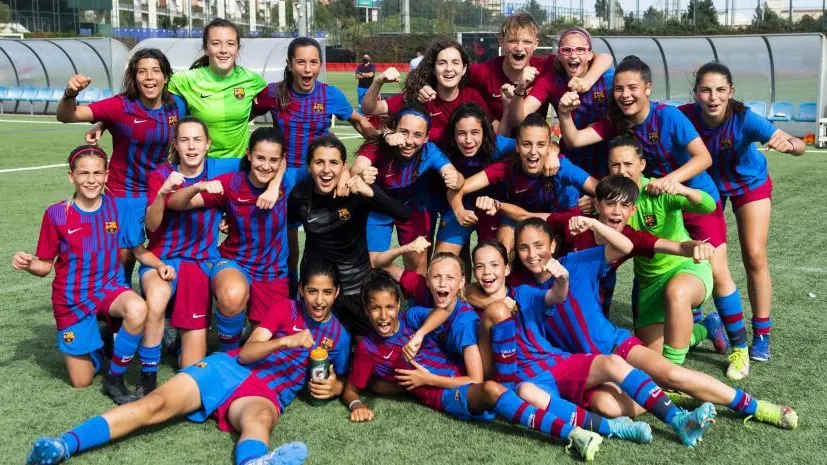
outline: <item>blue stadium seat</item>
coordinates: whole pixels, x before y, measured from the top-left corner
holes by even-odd
[[[670,99],[663,102],[667,105],[671,106],[678,107],[687,103],[686,101],[678,99]]]
[[[815,122],[818,120],[817,103],[815,102],[804,102],[799,105],[798,113],[793,120],[800,122]]]
[[[4,86],[0,86],[0,114],[4,113],[3,112],[3,106],[2,101],[6,96],[8,94],[8,90],[9,89]]]
[[[101,100],[112,97],[113,93],[112,89],[108,88],[106,88],[101,90],[100,99]]]
[[[29,86],[31,87],[24,87],[22,95],[17,99],[19,103],[20,102],[28,102],[30,105],[30,114],[33,114],[33,102],[36,97],[38,92],[38,88]]]
[[[38,88],[35,95],[28,99],[30,106],[30,113],[33,114],[33,107],[34,103],[46,103],[44,106],[44,114],[46,108],[48,100],[51,96],[53,92],[53,89],[49,87]]]
[[[788,122],[791,121],[795,111],[794,106],[791,102],[773,102],[771,106],[768,114],[767,119],[771,121],[784,121]]]
[[[9,88],[5,96],[0,97],[0,113],[4,113],[3,102],[14,102],[16,109],[16,104],[18,100],[23,94],[23,88],[15,86],[16,87]]]
[[[96,88],[87,88],[80,93],[76,99],[78,103],[85,104],[96,102],[100,99],[100,89]]]
[[[763,117],[767,117],[767,106],[766,102],[762,101],[749,101],[744,104],[750,109],[750,110],[759,115]]]
[[[51,90],[51,94],[46,100],[46,105],[44,109],[44,113],[48,113],[49,103],[55,103],[59,102],[62,98],[65,91],[65,88],[55,88]]]

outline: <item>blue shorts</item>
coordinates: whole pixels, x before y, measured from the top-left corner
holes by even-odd
[[[57,332],[57,346],[61,353],[68,355],[77,356],[88,355],[103,347],[103,340],[101,339],[96,315],[88,315],[75,323]]]
[[[249,272],[235,261],[230,259],[222,258],[217,258],[213,259],[201,260],[199,264],[202,270],[208,277],[211,283],[219,272],[226,268],[232,268],[237,270],[243,274],[249,286],[253,281],[253,279]]]
[[[188,375],[197,383],[201,400],[201,408],[189,414],[188,419],[195,422],[203,422],[211,416],[213,412],[232,396],[235,391],[252,373],[249,369],[239,364],[236,359],[224,353],[215,353],[179,371]]]
[[[475,228],[462,226],[457,219],[452,209],[442,210],[439,228],[437,235],[437,242],[445,242],[457,245],[464,245],[469,243],[471,234]]]
[[[394,222],[392,218],[388,215],[383,214],[371,211],[368,217],[366,229],[368,252],[383,252],[390,249],[391,241],[393,232]]]
[[[141,196],[137,197],[115,197],[116,208],[120,211],[129,211],[138,223],[143,230],[145,226],[145,218],[147,207],[147,203],[148,199],[147,196]]]
[[[496,417],[496,413],[492,410],[488,410],[478,413],[472,413],[468,406],[468,391],[472,384],[467,384],[456,388],[448,389],[443,389],[442,399],[443,411],[458,419],[465,421],[475,421],[488,422],[493,421]]]
[[[177,287],[178,280],[180,273],[180,264],[183,259],[177,258],[170,259],[164,259],[162,260],[165,264],[174,268],[175,272],[175,278],[169,283],[171,287],[172,292],[171,297],[175,295]],[[154,268],[143,265],[145,264],[140,264],[138,272],[139,274],[139,281],[147,271],[154,271]],[[143,288],[142,282],[141,284],[141,288],[144,295],[146,295],[146,291]]]

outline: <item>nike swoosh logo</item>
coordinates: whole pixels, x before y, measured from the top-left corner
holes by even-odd
[[[70,229],[68,230],[68,234],[74,234],[74,233],[79,231],[83,228],[79,228],[75,229]]]
[[[253,201],[253,199],[243,199],[239,197],[238,199],[237,197],[238,202],[243,203],[249,203]]]
[[[516,354],[512,352],[513,353],[506,354],[504,354],[503,353],[502,358],[506,359],[510,358]]]
[[[198,314],[192,314],[192,318],[195,319],[201,318],[205,317],[206,314],[196,315]]]
[[[524,188],[526,189],[517,190],[516,189],[515,194],[519,194],[525,192],[529,190],[529,188]]]
[[[437,112],[435,113],[430,113],[430,117],[432,117],[437,116],[442,114],[444,112]]]
[[[311,218],[307,220],[307,223],[312,223],[320,219],[320,217],[313,217],[315,218]]]
[[[499,98],[503,95],[502,94],[492,93],[492,97],[497,98]]]
[[[293,331],[297,332],[301,332],[302,330],[302,329],[297,327],[294,325],[292,329],[293,329]]]
[[[204,95],[203,93],[199,95],[201,96],[199,97],[203,98],[207,98],[211,96],[213,94],[208,95]]]
[[[136,119],[138,118],[134,119],[134,124],[138,124],[148,121],[144,119]]]
[[[390,353],[383,357],[383,358],[387,360],[388,358],[389,360],[392,355],[393,355],[393,351],[390,352]]]

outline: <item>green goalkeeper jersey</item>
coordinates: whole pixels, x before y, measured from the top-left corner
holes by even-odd
[[[213,158],[239,158],[244,156],[249,140],[249,121],[253,99],[266,87],[266,83],[260,75],[244,67],[236,66],[229,76],[219,77],[206,66],[174,74],[169,82],[169,91],[185,99],[188,107],[189,114],[203,121],[208,126],[211,143],[207,156]]]
[[[693,205],[685,196],[665,194],[655,196],[645,192],[645,187],[651,179],[643,178],[639,197],[635,214],[629,219],[629,224],[633,229],[646,231],[660,238],[667,239],[677,242],[683,242],[691,239],[684,225],[683,212],[704,213],[710,213],[716,210],[716,202],[707,192],[701,191],[702,199],[699,204]],[[640,257],[634,257],[634,269],[636,277],[644,282],[659,277],[690,258],[668,254],[656,253],[652,258]]]

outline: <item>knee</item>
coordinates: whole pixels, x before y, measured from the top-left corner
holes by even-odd
[[[689,294],[688,290],[683,286],[669,283],[664,291],[664,295],[666,303],[666,311],[670,311],[670,308],[680,307],[688,305]]]
[[[76,374],[70,373],[70,382],[73,387],[79,389],[87,388],[92,385],[94,378],[94,373],[91,375],[80,374]]]
[[[687,369],[677,365],[670,363],[670,365],[662,376],[662,383],[670,388],[678,388],[682,387],[687,379]]]
[[[495,325],[512,317],[511,309],[503,302],[494,302],[486,307],[484,311],[483,318],[484,320],[492,325]]]
[[[263,407],[258,409],[250,415],[249,420],[257,425],[263,426],[269,429],[271,429],[275,423],[276,417],[272,409],[264,408]]]
[[[615,354],[605,355],[599,356],[596,362],[599,362],[602,367],[608,372],[615,373],[619,372],[628,367],[627,362],[621,357]]]
[[[241,312],[247,303],[248,295],[247,290],[242,286],[232,285],[230,286],[223,286],[217,294],[217,298],[219,305],[219,311],[227,316],[231,316]]]
[[[483,383],[483,390],[487,397],[491,400],[492,404],[503,394],[508,390],[499,383],[490,380]]]
[[[143,328],[146,322],[148,311],[146,302],[141,299],[131,299],[127,304],[124,313],[124,320],[130,324],[130,326]]]
[[[141,406],[148,415],[152,416],[157,414],[164,410],[166,406],[166,401],[163,396],[160,395],[153,391],[140,400]]]
[[[768,267],[768,262],[766,249],[757,248],[759,249],[746,249],[744,255],[744,266],[747,272],[757,272],[766,270]]]
[[[533,393],[531,388],[532,386],[530,383],[524,382],[517,385],[516,392],[518,396],[524,399],[531,395]]]

